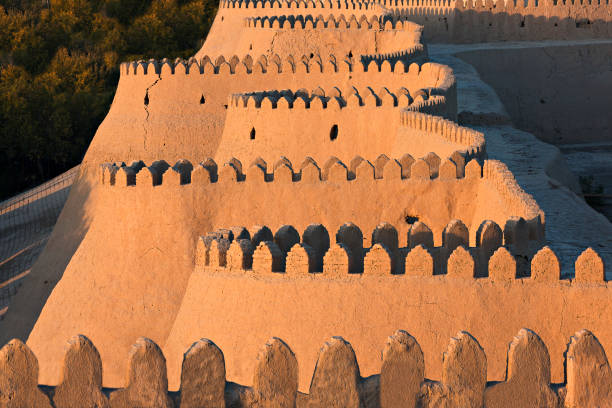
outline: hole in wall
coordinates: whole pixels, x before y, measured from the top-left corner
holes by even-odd
[[[525,21],[523,20],[522,22],[521,20],[520,27],[525,27]]]
[[[256,132],[254,128],[255,127],[253,127],[250,132],[250,138],[251,140],[255,140]]]
[[[147,91],[144,98],[144,105],[147,106],[149,105],[149,98],[148,91]]]
[[[335,124],[331,127],[330,134],[330,140],[333,141],[337,139],[338,135],[338,126],[339,125]]]
[[[352,51],[349,51],[348,56],[350,58],[354,57],[353,56]]]
[[[314,58],[314,53],[310,53],[310,57],[311,59]]]
[[[252,44],[249,45],[249,50],[252,50],[253,48]]]
[[[222,15],[221,20],[222,21],[224,21],[224,17]]]
[[[588,26],[591,24],[590,20],[586,19],[581,19],[576,21],[576,28],[583,28]]]
[[[199,103],[202,105],[203,104],[205,104],[205,99],[203,95],[202,95]]]
[[[417,216],[407,215],[406,215],[404,219],[406,223],[406,224],[411,225],[419,221],[419,218]]]

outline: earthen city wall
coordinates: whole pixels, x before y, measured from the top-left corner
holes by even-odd
[[[308,159],[303,167],[282,160],[274,166],[257,161],[247,168],[235,161],[218,168],[215,180],[212,160],[195,165],[189,183],[180,171],[165,169],[160,182],[151,170],[164,163],[148,163],[131,180],[130,171],[121,170],[113,185],[100,184],[101,173],[87,177],[95,183],[86,192],[87,202],[79,206],[86,227],[59,229],[49,242],[47,257],[61,250],[63,238],[72,234],[83,234],[64,266],[60,277],[42,278],[57,281],[28,336],[28,345],[39,355],[41,382],[57,385],[60,375],[54,362],[61,356],[64,339],[76,332],[85,334],[97,344],[105,365],[105,385],[111,387],[123,386],[124,360],[116,358],[116,350],[127,350],[133,338],[144,335],[161,344],[182,342],[191,329],[181,327],[186,315],[199,316],[194,326],[204,321],[224,327],[234,319],[250,331],[267,331],[269,327],[256,312],[274,305],[256,306],[247,313],[235,309],[244,306],[232,300],[234,295],[251,293],[253,302],[280,301],[284,294],[264,293],[249,280],[236,282],[236,277],[204,277],[208,282],[191,294],[189,289],[203,274],[193,274],[196,237],[219,226],[244,225],[267,225],[274,230],[287,223],[302,231],[313,223],[319,223],[334,231],[349,219],[365,231],[372,230],[384,219],[395,225],[402,242],[407,237],[409,217],[416,217],[433,230],[435,245],[441,245],[442,231],[452,219],[462,219],[470,233],[470,246],[474,246],[478,226],[488,218],[503,227],[515,215],[528,221],[541,214],[527,202],[515,209],[499,192],[499,188],[518,189],[514,179],[482,177],[480,165],[474,160],[466,165],[463,175],[458,178],[456,163],[448,160],[438,162],[432,154],[428,159],[438,168],[438,177],[432,178],[431,167],[426,160],[415,160],[407,175],[399,163],[408,163],[408,156],[398,159],[365,155],[369,162],[359,157],[344,165],[335,159],[319,165]],[[337,296],[320,286],[316,293],[325,293],[326,302]],[[112,333],[106,328],[118,321],[123,323]],[[363,286],[350,289],[351,284],[344,288],[349,291],[366,290]],[[219,289],[234,294],[229,297],[215,291]],[[176,169],[189,168],[189,163],[184,161]],[[302,291],[300,282],[289,291]],[[336,321],[341,308],[329,317]],[[383,297],[388,300],[396,298],[390,292]],[[377,304],[379,310],[389,310],[388,306]],[[247,315],[256,326],[243,321]],[[406,321],[393,318],[395,326]],[[216,328],[200,328],[204,334]],[[362,294],[354,293],[355,300],[364,298]],[[149,184],[138,181],[143,177],[149,180]],[[230,318],[233,309],[240,315]],[[329,326],[325,325],[320,329],[328,333]],[[217,307],[226,311],[222,314],[216,313]],[[230,320],[218,322],[222,315]],[[407,312],[397,309],[398,316]],[[128,179],[137,184],[128,186]],[[327,337],[338,334],[333,330]]]
[[[339,278],[348,274],[429,276],[445,274],[469,277],[489,277],[496,280],[510,280],[520,277],[533,276],[535,280],[543,278],[531,272],[527,260],[531,259],[543,243],[541,226],[520,218],[512,218],[507,221],[503,229],[496,223],[490,220],[483,221],[475,232],[470,232],[464,223],[459,220],[451,220],[441,233],[442,246],[434,246],[434,233],[427,225],[419,221],[414,222],[408,230],[404,248],[400,243],[400,236],[396,228],[388,223],[381,223],[372,232],[371,237],[365,236],[357,225],[350,223],[342,224],[335,233],[335,246],[326,227],[320,224],[310,224],[301,235],[296,228],[290,225],[283,225],[274,234],[267,226],[254,226],[250,231],[244,227],[221,228],[198,239],[195,258],[196,267],[214,271],[220,269],[230,271],[252,271],[256,274],[273,272],[284,273],[288,276],[323,272],[323,277]],[[575,278],[581,281],[601,281],[603,276],[583,278],[583,272],[579,271]],[[490,258],[505,244],[504,248],[490,267]],[[475,236],[476,240],[474,246],[470,248],[470,236]],[[551,256],[550,251],[543,251],[538,257]],[[584,256],[597,258],[591,251]],[[497,270],[501,261],[506,265]]]
[[[319,350],[308,394],[298,392],[298,367],[302,362],[284,341],[276,337],[270,338],[256,355],[249,387],[230,382],[226,378],[226,360],[223,352],[213,341],[203,338],[190,345],[182,357],[179,393],[169,393],[165,358],[160,347],[148,338],[137,338],[127,357],[129,361],[126,387],[111,391],[102,389],[103,368],[99,353],[93,343],[85,336],[75,336],[66,343],[62,367],[62,378],[56,387],[37,387],[38,369],[37,358],[27,346],[18,340],[9,341],[0,351],[0,401],[9,407],[28,406],[40,408],[63,407],[87,406],[108,407],[223,407],[230,406],[253,407],[378,407],[382,408],[451,406],[474,407],[522,406],[565,407],[609,406],[612,402],[612,374],[605,351],[594,334],[587,330],[579,330],[571,337],[563,360],[567,368],[563,385],[551,384],[550,370],[551,360],[545,342],[534,332],[528,329],[520,329],[507,348],[507,372],[504,382],[487,383],[487,363],[489,358],[476,338],[463,330],[453,336],[445,352],[439,381],[427,381],[424,367],[430,356],[424,353],[418,341],[406,331],[398,330],[387,339],[382,352],[377,357],[380,374],[364,377],[353,347],[341,337],[332,337]]]
[[[482,1],[392,0],[384,0],[379,3],[369,2],[307,1],[284,2],[286,1],[266,2],[227,1],[221,3],[220,14],[227,8],[241,16],[260,16],[271,11],[287,14],[289,10],[313,14],[363,13],[367,15],[388,13],[396,19],[407,19],[424,26],[424,38],[425,42],[468,43],[503,41],[574,40],[578,39],[609,38],[612,34],[612,7],[607,0],[599,1],[519,1],[488,0]]]
[[[172,162],[184,158],[195,161],[198,157],[214,156],[219,146],[238,151],[249,142],[248,137],[237,146],[221,142],[231,95],[265,90],[338,89],[348,93],[351,89],[374,89],[405,90],[415,104],[413,109],[432,112],[443,110],[449,119],[456,119],[456,89],[454,76],[448,67],[433,63],[405,65],[400,59],[392,68],[385,60],[378,67],[376,61],[370,61],[366,67],[360,62],[351,65],[340,59],[309,59],[307,64],[292,57],[274,58],[269,59],[264,56],[255,60],[250,57],[217,58],[215,67],[209,58],[185,63],[168,61],[135,63],[123,66],[118,89],[109,114],[102,124],[85,158],[86,162],[100,163],[131,158],[145,160],[154,160],[161,156]],[[445,104],[427,105],[443,95]],[[123,134],[121,143],[114,142],[116,134]],[[419,94],[428,99],[432,95],[431,101],[420,101]],[[395,134],[391,135],[378,134],[384,138],[395,138]],[[329,136],[329,127],[322,131]]]
[[[524,217],[531,232],[527,239],[544,239],[544,214],[532,197],[522,191],[505,165],[496,161],[485,161],[483,168],[475,159],[465,165],[461,154],[442,160],[434,153],[430,153],[426,157],[416,160],[408,154],[397,160],[382,155],[371,162],[356,155],[347,166],[336,157],[332,157],[319,167],[315,161],[307,157],[296,171],[288,159],[283,158],[268,169],[266,161],[258,157],[247,169],[235,158],[219,168],[211,158],[195,166],[184,160],[171,167],[162,160],[147,166],[141,161],[128,166],[106,165],[100,169],[100,181],[117,194],[126,194],[131,189],[130,195],[137,199],[142,199],[152,193],[169,198],[176,193],[188,196],[206,194],[222,202],[232,202],[231,197],[241,197],[240,203],[233,203],[234,212],[226,213],[221,212],[213,217],[215,225],[257,224],[265,220],[274,220],[271,226],[277,226],[279,221],[295,223],[296,227],[305,228],[311,219],[291,210],[291,205],[268,215],[254,209],[249,210],[250,203],[258,201],[263,205],[262,191],[276,192],[282,198],[292,194],[299,199],[323,197],[330,202],[350,194],[352,201],[336,209],[332,206],[326,209],[325,216],[333,229],[346,221],[343,211],[353,208],[354,220],[365,228],[374,228],[381,220],[375,209],[365,202],[368,195],[370,203],[384,203],[385,217],[396,225],[401,234],[405,234],[409,225],[402,219],[408,216],[415,217],[430,226],[435,233],[436,242],[441,242],[444,228],[451,219],[463,219],[472,229],[470,241],[476,242],[476,227],[488,218],[504,226],[511,217]],[[468,204],[485,200],[489,203],[483,208]],[[280,212],[288,214],[288,218],[280,218]]]
[[[300,362],[300,390],[307,391],[318,348],[318,339],[339,330],[351,336],[364,376],[377,373],[380,366],[371,339],[384,339],[384,333],[402,322],[419,339],[427,358],[425,364],[426,377],[439,379],[445,363],[439,354],[446,344],[446,339],[462,327],[478,338],[490,358],[487,362],[487,381],[503,381],[505,373],[505,350],[508,335],[526,326],[539,333],[552,354],[551,365],[553,382],[564,382],[563,356],[567,349],[567,337],[586,324],[591,324],[605,348],[612,343],[609,317],[604,311],[610,308],[610,286],[604,279],[603,261],[593,250],[588,249],[575,261],[575,279],[561,279],[558,261],[553,251],[545,247],[530,259],[527,276],[517,277],[521,257],[514,257],[504,248],[498,248],[489,259],[487,277],[475,277],[477,259],[460,245],[449,255],[446,274],[436,275],[431,253],[422,246],[413,247],[405,258],[405,273],[393,274],[389,251],[378,242],[365,254],[362,273],[351,273],[350,242],[331,244],[324,258],[322,273],[308,272],[309,258],[316,247],[303,242],[310,236],[305,232],[300,243],[295,245],[286,257],[286,272],[274,272],[283,252],[274,241],[260,242],[253,253],[251,270],[240,266],[240,254],[244,254],[242,241],[233,241],[226,253],[224,267],[198,266],[189,283],[181,309],[164,347],[168,360],[171,388],[178,389],[180,355],[197,333],[209,334],[222,348],[235,343],[225,332],[236,325],[248,329],[250,339],[257,344],[265,340],[271,331],[290,342]],[[226,353],[226,360],[232,366],[227,375],[241,383],[248,382],[254,365],[248,362],[248,356],[257,352],[255,347],[244,346]],[[337,231],[336,240],[346,238],[347,225]],[[222,304],[225,315],[217,316],[212,312]],[[209,261],[220,261],[219,254],[210,253]],[[220,241],[212,241],[211,248],[218,250]],[[224,322],[229,314],[233,320]],[[241,294],[249,292],[248,299]]]
[[[429,42],[458,43],[471,43],[503,41],[573,40],[599,38],[610,38],[612,34],[612,6],[607,0],[599,1],[555,1],[551,0],[541,1],[460,1],[447,3],[443,2],[411,0],[405,1],[385,0],[382,7],[395,14],[397,18],[405,18],[424,26],[424,41]]]
[[[244,24],[247,28],[240,30],[231,43],[222,45],[224,50],[242,55],[246,53],[271,55],[275,53],[282,55],[292,54],[297,55],[321,54],[352,55],[356,57],[367,54],[380,55],[401,52],[421,44],[422,27],[414,23],[375,15],[369,18],[364,14],[341,15],[336,17],[331,14],[326,18],[321,15],[299,14],[297,15],[288,15],[253,17],[245,17]]]
[[[282,155],[295,163],[304,158],[304,152],[321,163],[328,158],[330,152],[346,161],[364,152],[369,155],[386,153],[397,154],[408,153],[415,157],[423,157],[432,151],[441,157],[449,157],[456,151],[461,151],[468,159],[476,157],[483,159],[486,154],[484,147],[484,136],[476,131],[458,126],[442,117],[449,117],[445,96],[418,91],[411,96],[405,87],[391,91],[385,87],[375,91],[368,87],[359,91],[350,87],[347,95],[335,87],[327,90],[318,88],[310,92],[305,89],[297,92],[285,91],[273,91],[234,95],[228,105],[227,117],[221,144],[215,157],[219,162],[227,161],[235,154],[248,162],[260,157],[267,161],[274,160]],[[409,120],[419,112],[401,112],[407,106],[417,111],[429,111],[440,116],[424,115],[413,123]],[[286,134],[299,135],[300,144]],[[371,121],[373,116],[380,117],[380,121]]]
[[[115,99],[85,158],[81,176],[32,277],[34,282],[15,304],[24,315],[7,313],[6,319],[40,359],[40,378],[36,378],[36,359],[19,341],[8,344],[0,355],[0,391],[10,383],[12,395],[47,402],[36,384],[61,385],[47,390],[57,407],[76,395],[58,364],[67,337],[82,332],[98,346],[99,360],[69,381],[72,385],[84,378],[102,407],[106,400],[99,387],[128,387],[111,395],[111,406],[135,406],[152,397],[161,406],[203,398],[198,381],[183,364],[183,352],[202,334],[226,350],[227,372],[211,343],[202,342],[190,351],[214,350],[204,361],[215,361],[215,390],[211,405],[268,406],[274,398],[309,406],[403,406],[406,400],[462,406],[523,405],[553,406],[558,398],[567,406],[610,405],[610,370],[601,346],[612,349],[611,298],[600,257],[590,248],[577,258],[575,279],[563,279],[557,257],[544,243],[544,213],[501,162],[487,160],[483,134],[457,125],[457,87],[450,67],[423,62],[427,55],[420,27],[404,20],[418,14],[430,38],[452,41],[502,39],[497,33],[518,30],[517,38],[546,36],[550,29],[520,4],[488,20],[488,11],[452,3],[294,2],[222,2],[208,39],[196,57],[186,61],[140,61],[123,64]],[[557,28],[568,32],[601,30],[608,4],[582,5],[589,17],[576,14]],[[398,327],[407,328],[421,343],[404,334],[396,334],[381,362],[377,346]],[[245,238],[225,239],[233,225],[256,225]],[[286,340],[293,350],[274,339],[260,361],[252,359],[271,334]],[[351,339],[354,349],[339,339],[332,340],[319,355],[321,341],[339,334]],[[145,336],[159,344],[168,358],[167,367],[159,347],[143,338],[124,359],[136,337]],[[402,366],[410,376],[384,366],[410,360],[419,366]],[[442,358],[448,338],[463,329],[481,340],[480,346],[468,333],[459,334]],[[76,338],[71,346],[97,352],[85,338]],[[13,379],[13,364],[22,362],[28,375]],[[385,386],[396,374],[414,386]],[[345,232],[347,219],[360,227]],[[288,376],[278,369],[281,365],[293,368]],[[329,39],[333,45],[310,53]],[[279,51],[267,51],[273,37]],[[508,350],[507,341],[520,330],[519,334]],[[337,231],[335,244],[329,239],[329,231]]]

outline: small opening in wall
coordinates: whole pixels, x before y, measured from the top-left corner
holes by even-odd
[[[411,225],[419,221],[419,218],[416,216],[407,215],[406,214],[405,219],[406,224]]]
[[[222,15],[221,20],[222,21],[224,21],[224,17]]]
[[[144,98],[144,105],[147,106],[149,105],[149,98],[148,91],[147,91]]]
[[[352,51],[349,51],[348,56],[348,58],[352,58],[353,56]]]
[[[525,27],[525,21],[523,20],[522,22],[521,20],[520,27]]]
[[[205,99],[203,95],[202,94],[200,101],[201,106],[203,104],[205,104]]]
[[[251,47],[253,47],[251,43],[249,46],[249,50],[250,50],[254,49]]]
[[[588,26],[592,23],[587,19],[581,19],[576,21],[576,28],[583,28]]]
[[[331,127],[330,134],[330,140],[333,141],[337,139],[338,135],[338,126],[339,125],[335,124]]]
[[[310,53],[310,57],[311,59],[314,58],[314,53]]]
[[[256,132],[254,128],[255,127],[253,127],[250,132],[250,138],[251,140],[255,140]]]

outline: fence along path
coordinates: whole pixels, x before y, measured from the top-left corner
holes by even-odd
[[[27,276],[31,267],[44,247],[50,235],[67,198],[71,187],[79,172],[79,165],[62,174],[34,188],[0,203],[0,317],[6,313],[11,300],[21,283],[23,277]]]

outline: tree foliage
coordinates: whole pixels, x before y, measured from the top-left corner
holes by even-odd
[[[104,117],[112,100],[118,79],[120,61],[155,58],[186,58],[196,53],[209,29],[216,10],[217,2],[211,0],[0,0],[0,159],[2,163],[0,174],[0,200],[44,181],[79,163],[99,124]]]

